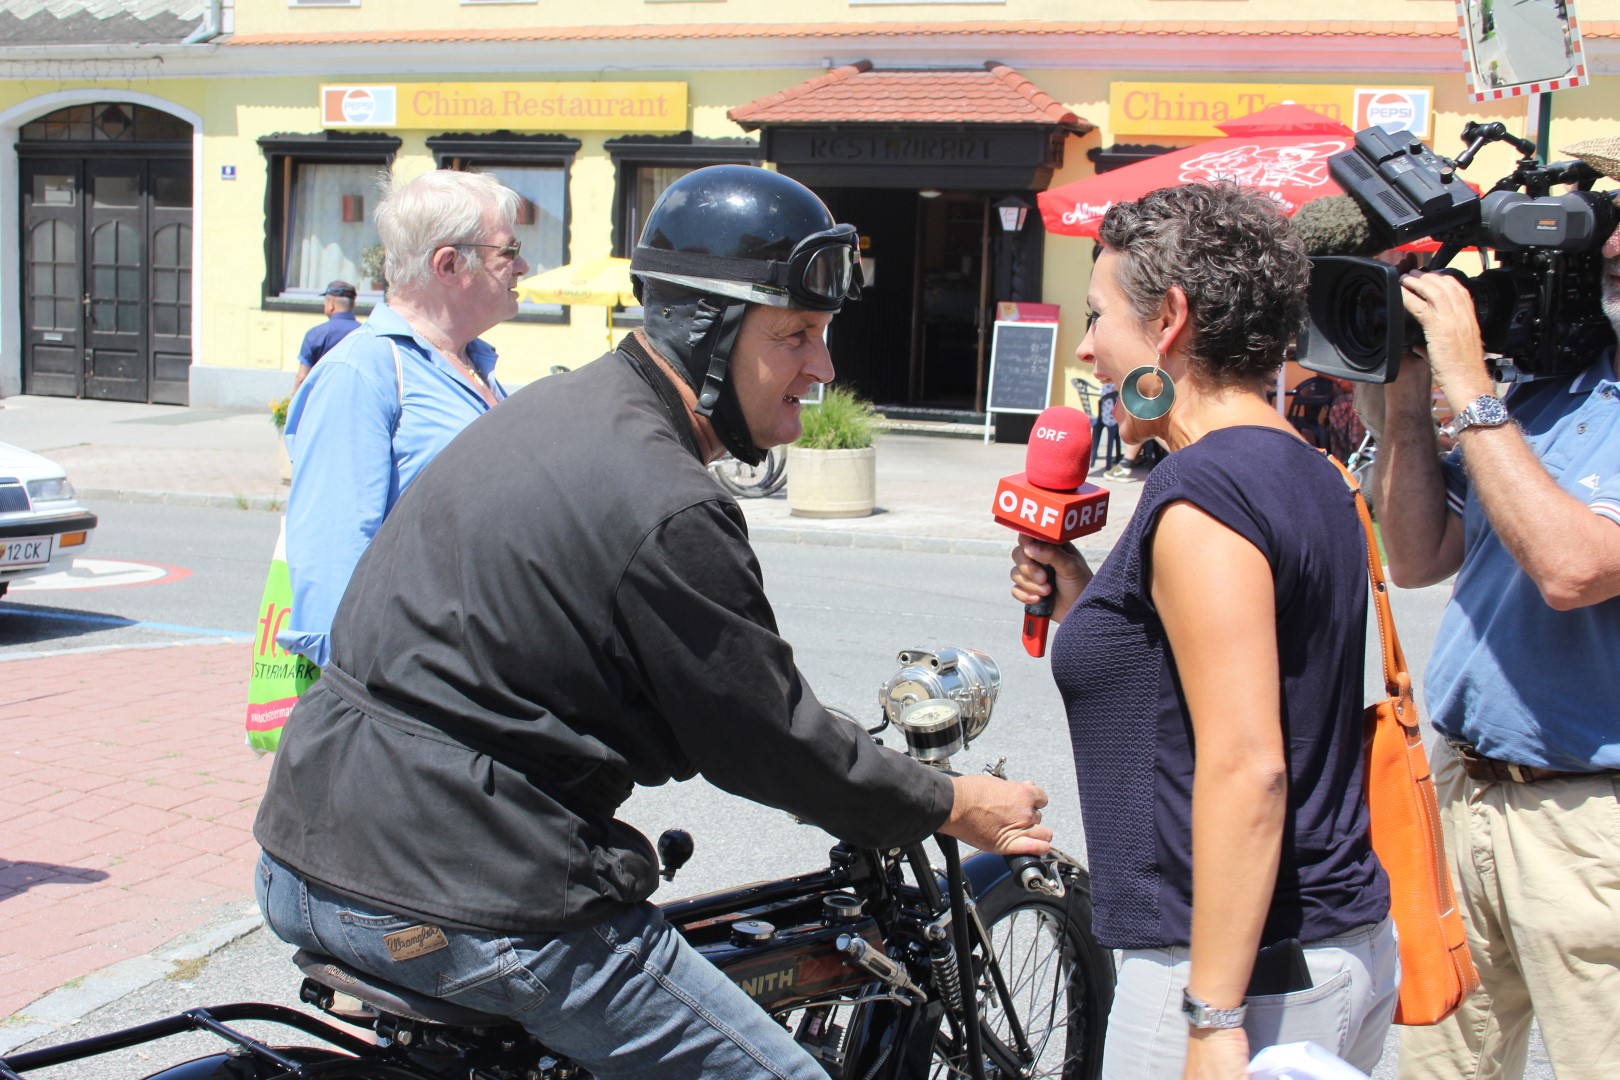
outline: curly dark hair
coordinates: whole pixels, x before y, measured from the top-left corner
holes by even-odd
[[[1196,373],[1219,386],[1251,385],[1273,375],[1282,362],[1288,343],[1305,327],[1309,263],[1305,248],[1273,201],[1264,194],[1225,181],[1214,183],[1193,183],[1156,190],[1134,201],[1116,203],[1105,215],[1098,234],[1105,245],[1123,256],[1117,264],[1117,280],[1133,308],[1144,320],[1156,314],[1171,285],[1179,286],[1187,296],[1193,335],[1189,356]]]

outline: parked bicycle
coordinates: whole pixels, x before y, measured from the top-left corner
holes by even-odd
[[[708,466],[711,473],[723,488],[736,498],[758,498],[770,496],[780,491],[786,483],[787,461],[784,448],[771,448],[760,465],[749,465],[728,454]]]
[[[941,867],[923,843],[883,851],[836,844],[825,869],[663,905],[664,915],[693,945],[786,1027],[835,1080],[1004,1080],[1045,1077],[1085,1080],[1100,1074],[1103,1034],[1114,988],[1111,958],[1092,938],[1087,870],[1059,851],[1038,859],[979,853],[963,859],[951,837],[934,837]],[[368,1032],[372,1041],[311,1015],[277,1005],[248,1003],[198,1009],[134,1028],[0,1060],[0,1079],[21,1080],[30,1072],[193,1030],[208,1030],[231,1045],[224,1051],[149,1074],[149,1080],[587,1080],[589,1073],[553,1053],[506,1017],[483,1014],[405,990],[318,954],[300,950],[294,959],[305,975],[299,997],[335,1020]],[[974,649],[901,651],[900,668],[879,690],[882,721],[869,733],[898,729],[912,758],[942,769],[986,728],[1002,679],[995,661]],[[284,1025],[319,1040],[320,1046],[273,1046],[229,1026],[249,1019]],[[666,880],[693,854],[691,837],[673,829],[658,841]],[[1003,760],[986,770],[1002,776]]]

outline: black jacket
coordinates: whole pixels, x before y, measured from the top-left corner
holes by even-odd
[[[522,390],[460,434],[412,484],[359,563],[334,622],[332,662],[289,717],[254,833],[272,855],[310,878],[404,913],[504,932],[557,930],[592,923],[653,893],[657,867],[650,843],[613,814],[633,788],[702,774],[722,789],[792,812],[849,841],[882,847],[922,838],[942,824],[953,800],[948,778],[887,749],[821,707],[795,668],[791,646],[779,636],[740,510],[702,465],[686,414],[668,406],[651,380],[662,379],[627,338],[620,350],[570,374],[546,378]]]

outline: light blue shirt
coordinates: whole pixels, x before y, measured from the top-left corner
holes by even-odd
[[[357,562],[382,522],[417,475],[462,429],[489,410],[486,402],[446,358],[385,305],[380,303],[361,328],[342,340],[316,364],[289,404],[284,440],[294,468],[286,515],[286,552],[293,593],[290,625],[277,635],[279,645],[322,666],[328,662],[331,622]],[[473,340],[466,352],[498,401],[508,396],[492,375],[497,353],[482,340]]]
[[[1549,607],[1491,528],[1461,466],[1460,448],[1446,458],[1445,469],[1450,506],[1464,518],[1465,553],[1426,673],[1424,689],[1432,723],[1445,736],[1470,742],[1485,756],[1512,763],[1569,771],[1620,769],[1620,597],[1562,613]],[[1561,488],[1610,522],[1620,527],[1620,384],[1616,383],[1612,351],[1572,381],[1552,380],[1516,386],[1506,401],[1528,442]],[[1522,513],[1536,514],[1536,506],[1523,506]]]

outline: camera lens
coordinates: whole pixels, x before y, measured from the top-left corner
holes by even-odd
[[[1358,274],[1347,278],[1333,297],[1337,310],[1332,313],[1332,323],[1336,330],[1335,341],[1345,362],[1359,370],[1373,370],[1383,362],[1388,330],[1387,296],[1384,282],[1376,277]]]

